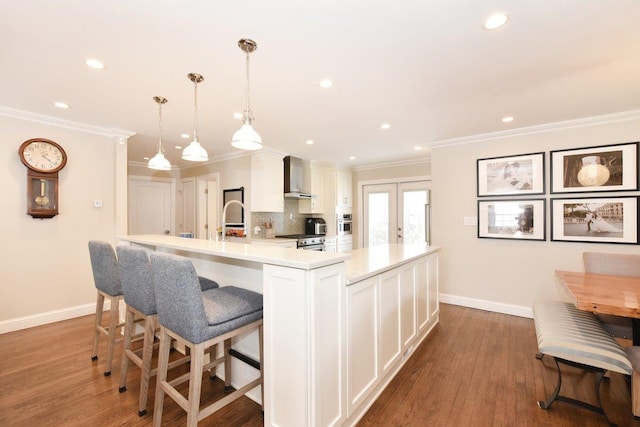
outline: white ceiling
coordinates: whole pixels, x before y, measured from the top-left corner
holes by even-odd
[[[639,0],[512,0],[508,1],[432,0],[225,0],[1,0],[0,5],[0,105],[92,125],[136,132],[129,142],[129,160],[138,161],[155,153],[158,136],[158,108],[152,97],[159,94],[170,101],[163,107],[163,137],[170,162],[180,167],[185,165],[173,145],[189,143],[179,135],[193,132],[193,86],[186,74],[196,71],[206,78],[198,88],[198,138],[214,159],[237,151],[228,144],[241,123],[231,115],[245,108],[245,55],[236,45],[243,36],[257,41],[258,49],[251,56],[251,106],[256,119],[254,124],[266,147],[303,158],[359,165],[423,157],[432,143],[449,139],[638,109],[640,105],[640,9]],[[492,33],[482,29],[483,19],[501,9],[511,16],[506,26]],[[89,57],[101,59],[107,67],[99,72],[83,64]],[[317,83],[325,77],[334,80],[334,88],[322,90]],[[67,111],[54,108],[54,100],[72,105]],[[516,119],[507,125],[500,120],[508,114]],[[392,124],[389,130],[379,129],[383,122]]]

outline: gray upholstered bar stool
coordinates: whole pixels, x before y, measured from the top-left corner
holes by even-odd
[[[154,409],[154,426],[160,427],[165,393],[175,400],[187,413],[187,426],[191,427],[196,426],[198,422],[257,386],[263,384],[263,327],[262,294],[231,286],[201,292],[193,265],[189,259],[161,253],[152,253],[150,257],[152,268],[158,308],[158,317],[161,325],[159,358]],[[260,356],[260,376],[256,379],[212,403],[200,409],[200,399],[203,371],[213,368],[224,362],[225,368],[225,384],[228,388],[231,384],[231,357],[229,353],[231,338],[258,329]],[[170,346],[172,337],[190,349],[191,358],[190,373],[170,381],[166,380]],[[223,356],[204,365],[205,350],[221,342],[225,343]],[[185,399],[175,387],[188,380],[189,384],[188,398]]]
[[[150,377],[156,375],[156,369],[151,367],[154,346],[155,334],[158,326],[157,321],[157,308],[151,268],[147,251],[143,248],[125,245],[120,245],[116,247],[118,263],[126,308],[125,313],[124,346],[121,363],[120,393],[126,391],[126,384],[129,365],[130,361],[136,364],[141,370],[138,416],[146,415],[146,410]],[[130,349],[137,323],[144,323],[144,331],[142,348],[135,350]],[[198,276],[200,287],[203,291],[219,287],[215,281]],[[169,364],[169,368],[189,362],[189,357],[176,360]]]
[[[111,244],[100,241],[89,241],[88,245],[95,286],[97,290],[97,297],[92,358],[94,361],[98,359],[98,349],[100,334],[106,335],[108,340],[107,349],[107,356],[104,375],[109,376],[111,372],[113,353],[115,343],[117,328],[123,326],[119,323],[119,303],[122,298],[123,294],[117,262],[115,253]],[[106,328],[102,326],[102,322],[105,298],[109,298],[110,306],[109,326]]]

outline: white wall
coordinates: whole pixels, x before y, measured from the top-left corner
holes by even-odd
[[[117,143],[127,141],[110,135],[82,131],[66,123],[66,127],[12,117],[0,114],[0,133],[2,140],[0,147],[0,177],[3,183],[2,206],[0,217],[0,269],[2,276],[0,284],[0,333],[20,328],[76,316],[94,311],[96,296],[87,248],[88,239],[98,239],[115,243],[115,237],[122,225],[116,219],[116,212],[121,210],[121,196],[117,195],[116,188],[122,180],[118,173],[126,175],[126,170],[116,166],[116,159],[126,161],[126,146]],[[59,214],[51,219],[34,219],[26,213],[26,168],[19,159],[18,149],[22,142],[35,136],[50,139],[60,144],[68,155],[67,165],[59,174]],[[102,200],[104,208],[93,208],[93,200]]]
[[[538,300],[566,298],[554,278],[554,270],[583,270],[582,251],[630,253],[640,253],[640,246],[631,245],[560,242],[551,242],[549,235],[549,151],[638,141],[640,137],[640,113],[633,116],[621,115],[622,121],[600,119],[598,125],[584,121],[568,124],[562,129],[550,130],[553,126],[544,126],[545,130],[516,136],[504,137],[440,147],[432,149],[432,195],[433,205],[432,228],[433,244],[442,247],[440,262],[440,289],[443,301],[521,315],[530,315],[530,307]],[[476,177],[476,159],[546,151],[546,179],[547,219],[547,242],[488,239],[478,239],[476,227],[463,225],[463,216],[477,216]],[[554,195],[554,197],[584,197],[583,193],[575,195]],[[624,192],[619,195],[640,195],[640,192]],[[590,193],[590,197],[603,194]]]

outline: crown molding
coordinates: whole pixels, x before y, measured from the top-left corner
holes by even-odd
[[[502,131],[479,134],[468,136],[437,141],[425,145],[430,148],[484,142],[499,139],[529,135],[570,129],[575,128],[601,125],[636,120],[640,120],[640,110],[631,110],[629,111],[564,121],[526,127]]]
[[[44,115],[6,107],[0,105],[0,116],[3,116],[37,123],[47,125],[93,134],[109,137],[124,138],[128,138],[136,134],[135,132],[114,128],[107,128],[89,125]]]
[[[351,169],[354,171],[360,171],[377,169],[393,167],[398,167],[407,166],[426,163],[431,163],[431,157],[432,156],[428,155],[423,157],[394,161],[377,163],[357,166],[355,166]]]

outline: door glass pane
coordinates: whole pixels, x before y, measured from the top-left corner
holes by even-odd
[[[403,227],[402,231],[403,239],[403,243],[407,244],[422,243],[426,242],[425,233],[425,205],[427,202],[427,193],[424,189],[417,191],[403,191]]]
[[[368,205],[369,209],[368,218],[369,225],[368,242],[369,246],[372,246],[389,243],[389,194],[385,192],[383,193],[370,193],[368,196]]]

